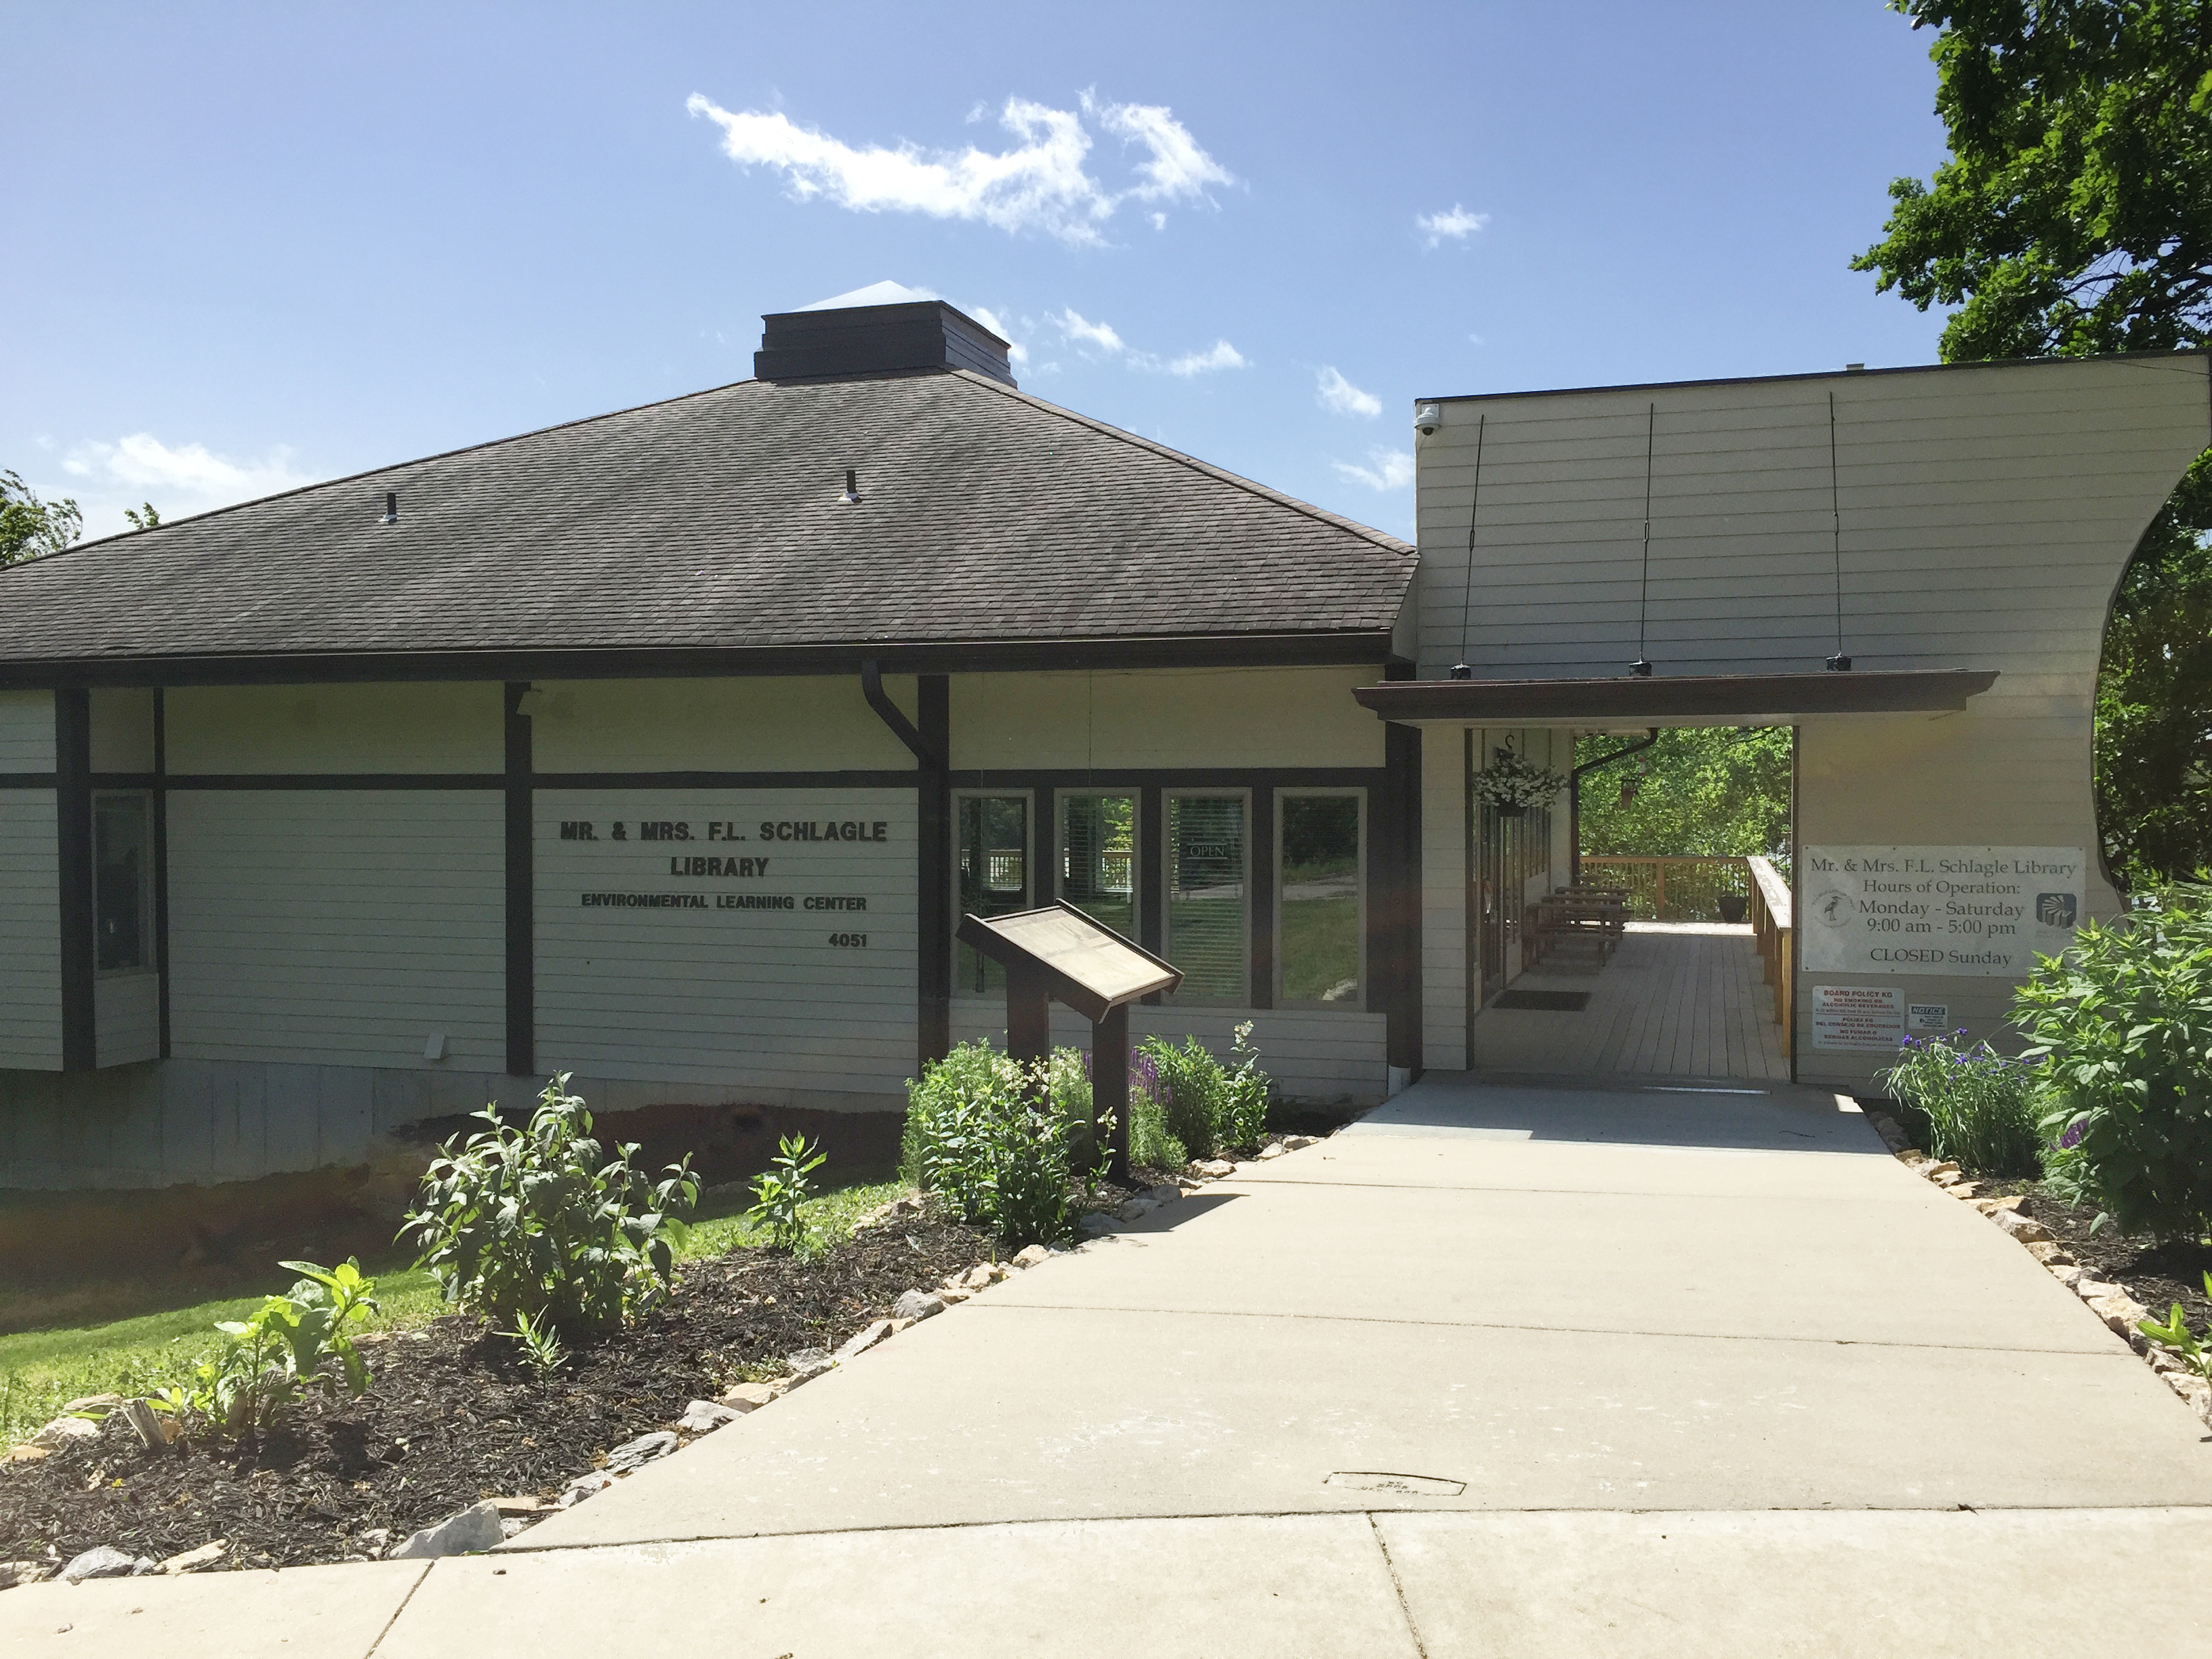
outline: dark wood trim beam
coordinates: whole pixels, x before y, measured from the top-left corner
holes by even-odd
[[[535,1076],[534,912],[534,814],[532,720],[520,706],[531,684],[511,681],[504,688],[505,926],[506,1072],[512,1077]]]
[[[1389,682],[1354,690],[1354,699],[1387,721],[1442,720],[1506,726],[1529,720],[1647,723],[1659,719],[1759,720],[1779,725],[1808,715],[1956,711],[1995,684],[1996,671],[1902,670],[1773,674],[1533,680],[1458,680]]]
[[[1248,845],[1249,907],[1249,1005],[1257,1011],[1274,1008],[1277,919],[1275,900],[1275,791],[1270,785],[1251,789]]]
[[[917,775],[917,1068],[943,1058],[951,1047],[951,1012],[952,981],[953,839],[951,785],[945,768],[923,764]],[[922,751],[939,757],[950,755],[949,678],[939,674],[921,676],[918,682],[919,719],[916,724]]]
[[[1386,1015],[1387,1064],[1417,1075],[1422,1070],[1421,880],[1421,735],[1418,729],[1392,723],[1385,726],[1385,784],[1370,796],[1374,820],[1370,822],[1370,950],[1384,964],[1370,989],[1370,1007],[1380,1006]],[[1411,678],[1412,665],[1392,665],[1392,678]]]
[[[157,986],[159,1054],[167,1060],[172,1054],[171,990],[169,981],[169,916],[168,802],[166,783],[166,703],[163,688],[155,687],[152,697],[153,780],[152,784],[153,822],[154,940]]]
[[[1139,947],[1156,957],[1162,956],[1164,936],[1165,884],[1164,847],[1167,831],[1164,787],[1155,781],[1139,786],[1137,844],[1139,871],[1135,893],[1138,936]],[[1160,997],[1156,993],[1143,999],[1147,1006],[1158,1005]]]
[[[65,1072],[91,1071],[97,1066],[94,990],[95,937],[88,692],[82,688],[57,690],[54,705],[57,781],[56,817],[58,874],[58,950],[61,985],[62,1067]]]
[[[886,674],[934,674],[1165,667],[1381,665],[1390,653],[1388,631],[1346,630],[1284,635],[1253,635],[732,647],[697,646],[400,653],[336,652],[88,659],[40,659],[0,664],[0,689],[48,689],[58,686],[220,685],[823,675],[854,676],[871,659]]]

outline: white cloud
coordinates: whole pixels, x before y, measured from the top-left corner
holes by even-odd
[[[204,510],[282,491],[313,482],[313,477],[294,465],[292,451],[280,445],[258,459],[237,460],[219,454],[196,442],[171,447],[149,434],[139,432],[112,443],[93,441],[77,445],[63,459],[64,469],[75,478],[84,480],[91,500],[127,495],[133,506],[140,497],[149,499],[168,517]]]
[[[1165,365],[1168,374],[1183,377],[1248,366],[1248,362],[1226,339],[1220,339],[1205,351],[1188,354],[1175,359]]]
[[[1471,213],[1455,203],[1449,210],[1415,216],[1415,228],[1425,236],[1425,246],[1434,249],[1445,240],[1464,241],[1488,223],[1489,215]]]
[[[1334,413],[1375,418],[1382,411],[1380,399],[1352,384],[1334,366],[1324,366],[1318,374],[1317,398],[1321,406]]]
[[[1066,308],[1054,319],[1063,337],[1072,342],[1109,354],[1120,354],[1127,349],[1124,342],[1109,324],[1091,322],[1070,308]]]
[[[1216,371],[1248,367],[1249,362],[1230,342],[1218,338],[1212,347],[1170,359],[1130,346],[1109,323],[1087,319],[1069,307],[1047,319],[1057,327],[1062,337],[1094,358],[1103,356],[1117,359],[1132,370],[1167,374],[1185,378]]]
[[[1377,447],[1370,451],[1370,465],[1365,466],[1341,461],[1331,463],[1336,471],[1346,477],[1382,492],[1410,486],[1415,477],[1415,461],[1412,453]]]
[[[851,210],[918,212],[939,218],[981,221],[1009,233],[1036,228],[1078,244],[1101,242],[1100,228],[1124,201],[1204,201],[1208,185],[1234,181],[1164,106],[1100,104],[1085,93],[1079,112],[1009,97],[999,119],[1017,143],[1006,150],[926,151],[915,144],[854,146],[771,111],[729,112],[695,92],[685,107],[722,128],[724,153],[739,165],[781,171],[793,196],[803,201],[818,196]],[[1091,115],[1105,131],[1145,150],[1136,167],[1138,182],[1117,191],[1091,173],[1085,161],[1093,142],[1083,116]]]
[[[970,307],[961,307],[993,332],[1008,342],[1010,363],[1018,368],[1027,363],[1030,355],[1024,344],[1016,339],[1011,327],[989,308],[978,306]]]

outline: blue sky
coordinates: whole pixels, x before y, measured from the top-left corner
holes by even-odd
[[[1929,173],[1943,154],[1925,34],[1869,0],[1724,4],[1195,5],[102,5],[0,4],[10,62],[0,134],[10,198],[0,465],[82,503],[96,533],[143,497],[171,514],[746,377],[762,314],[891,279],[989,313],[1019,344],[1024,387],[1389,531],[1411,533],[1410,405],[1415,396],[1932,362],[1939,324],[1845,265],[1880,231],[1892,176]]]

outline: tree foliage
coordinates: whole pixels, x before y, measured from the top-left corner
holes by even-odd
[[[1790,840],[1791,750],[1788,727],[1755,729],[1678,728],[1662,730],[1655,745],[1584,777],[1580,805],[1581,849],[1586,855],[1787,855]],[[1594,734],[1578,739],[1576,761],[1580,765],[1620,748],[1626,738]],[[1623,799],[1623,786],[1633,786],[1628,799]]]
[[[42,555],[60,552],[82,537],[82,514],[72,497],[48,502],[36,495],[14,471],[0,471],[0,568]]]
[[[1852,263],[1921,308],[1956,307],[1940,338],[1945,362],[2202,348],[2212,340],[2212,0],[1896,0],[1915,27],[1939,30],[1931,51],[1952,155],[1930,180],[1895,179],[1886,236]],[[2122,882],[2140,890],[2212,866],[2212,451],[2207,452],[2144,534],[2120,586],[2107,629],[2097,702],[2096,749],[2100,824],[2108,864]]]

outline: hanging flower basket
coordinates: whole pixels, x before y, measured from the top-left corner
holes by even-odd
[[[1474,775],[1471,787],[1477,799],[1504,816],[1521,816],[1528,807],[1548,805],[1567,785],[1568,778],[1528,762],[1510,750],[1499,750],[1491,765]]]

